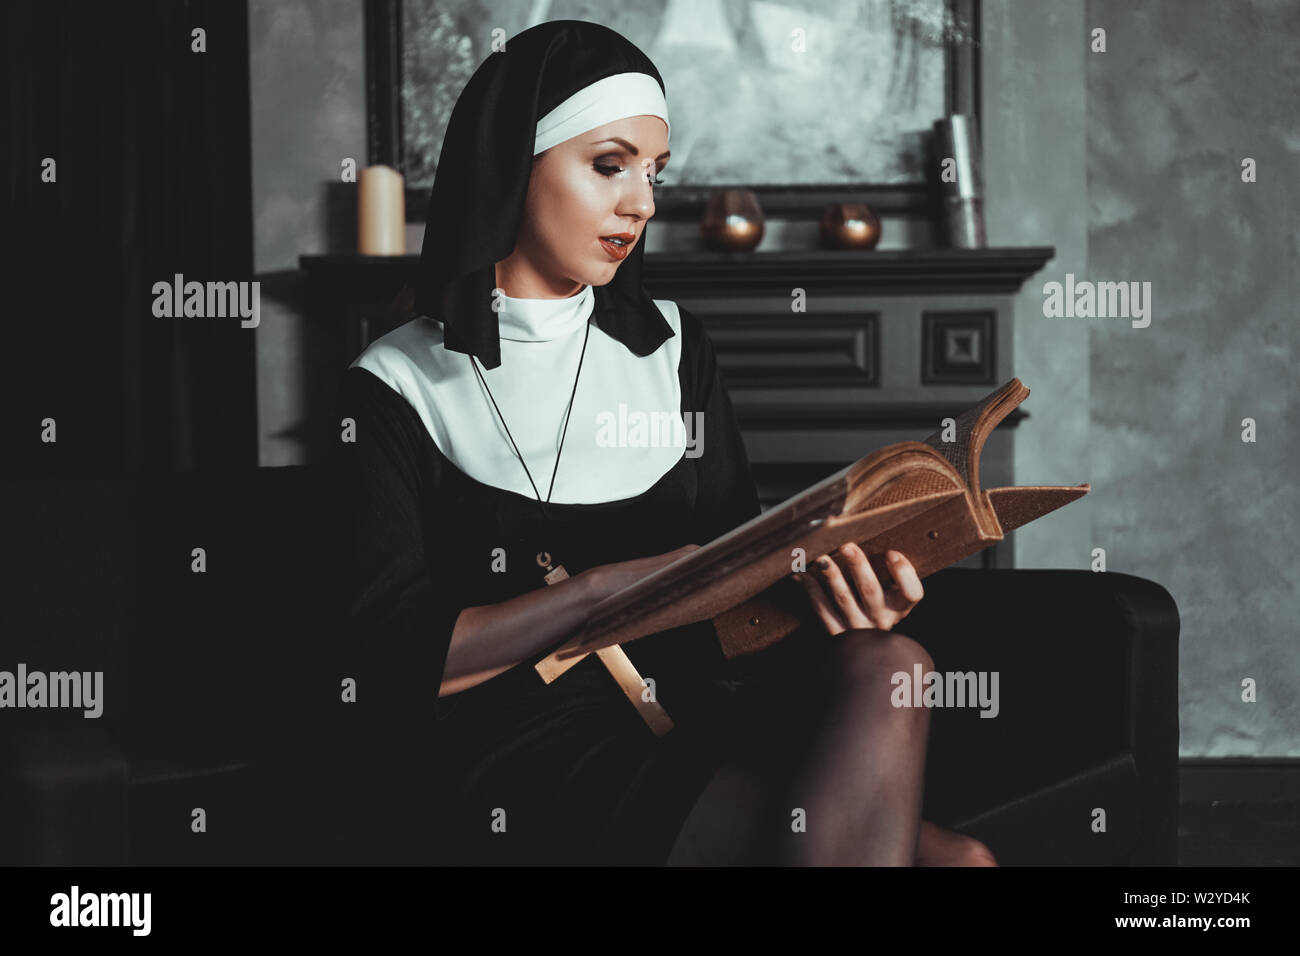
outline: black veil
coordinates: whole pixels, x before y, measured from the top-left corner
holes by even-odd
[[[430,198],[418,272],[414,282],[414,311],[443,323],[445,348],[476,355],[486,369],[501,365],[498,319],[491,307],[496,263],[513,253],[531,173],[537,121],[576,92],[601,79],[624,72],[648,73],[664,89],[663,79],[647,56],[617,31],[587,21],[559,20],[537,24],[506,41],[504,50],[490,54],[471,77],[453,109],[443,143]],[[594,317],[602,330],[640,356],[651,354],[674,332],[642,285],[644,234],[606,286],[594,286]]]

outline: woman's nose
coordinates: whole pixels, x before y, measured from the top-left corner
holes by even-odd
[[[641,178],[640,182],[625,193],[622,205],[624,210],[630,213],[634,212],[644,219],[648,219],[654,215],[655,209],[653,194],[653,187],[650,182],[651,175],[647,174]]]

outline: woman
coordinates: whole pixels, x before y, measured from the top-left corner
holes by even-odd
[[[912,863],[988,862],[982,844],[919,821],[928,712],[890,707],[891,673],[931,662],[917,643],[888,630],[922,598],[920,582],[905,558],[894,564],[897,587],[883,591],[861,552],[842,552],[848,578],[828,556],[803,579],[824,630],[805,629],[759,655],[725,663],[708,622],[647,637],[623,649],[652,701],[676,723],[666,737],[653,734],[601,658],[591,654],[549,685],[533,669],[600,600],[760,513],[756,491],[711,344],[699,319],[669,300],[651,300],[640,283],[645,227],[654,213],[653,184],[670,159],[663,80],[642,52],[613,30],[581,21],[553,21],[525,30],[479,66],[453,110],[437,170],[416,286],[415,319],[372,343],[346,372],[342,415],[356,430],[342,446],[348,515],[347,622],[349,655],[385,849],[405,861],[462,863],[663,863],[679,838],[712,843],[715,854],[737,862]],[[608,426],[625,410],[670,412],[703,423],[696,433],[657,441],[611,441]],[[733,797],[742,776],[763,799],[747,814],[728,804],[729,831],[708,821],[708,808]]]

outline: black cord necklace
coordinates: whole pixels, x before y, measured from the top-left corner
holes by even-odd
[[[542,500],[521,453],[490,390],[473,354],[471,353],[471,361],[480,381],[486,390],[499,417],[538,500],[544,518],[549,521],[550,515],[546,507],[553,492],[554,483],[572,409],[590,332],[590,324],[588,320],[579,363],[564,422],[561,439],[546,501]],[[546,551],[540,551],[536,557],[537,564],[545,571],[544,580],[549,585],[565,579],[569,576],[562,564],[552,567],[551,555]]]

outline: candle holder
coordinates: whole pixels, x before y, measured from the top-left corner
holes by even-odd
[[[819,223],[820,233],[823,245],[832,248],[874,249],[881,239],[882,227],[879,217],[868,205],[860,203],[838,203],[826,206]]]
[[[955,114],[934,122],[934,143],[939,191],[942,202],[943,223],[947,245],[956,248],[983,248],[987,245],[983,209],[983,192],[978,130],[974,116]],[[951,178],[945,177],[945,165],[949,160],[948,166],[954,174]]]
[[[716,189],[710,196],[701,224],[701,237],[708,247],[739,251],[752,250],[760,243],[765,231],[764,218],[756,195],[752,190],[740,189]]]

